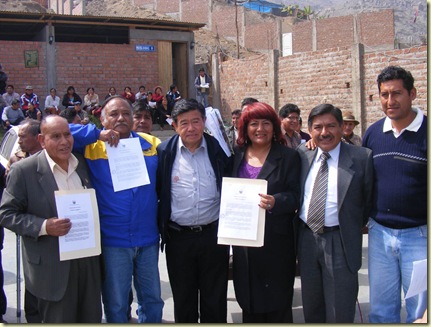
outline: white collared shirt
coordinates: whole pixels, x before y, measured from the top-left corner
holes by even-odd
[[[182,226],[206,225],[218,219],[219,215],[220,193],[217,189],[216,177],[208,155],[206,139],[203,136],[201,144],[192,154],[179,138],[176,157],[173,164],[171,176],[171,220]]]
[[[59,190],[67,190],[84,189],[80,178],[76,171],[78,165],[78,161],[76,157],[72,154],[70,155],[67,172],[62,169],[49,155],[45,148],[43,151],[45,155],[49,165],[50,169],[54,176],[57,186]],[[42,226],[38,236],[47,235],[46,228],[46,224],[47,220],[45,220],[42,225]]]
[[[338,210],[338,166],[341,141],[333,150],[329,151],[331,157],[327,160],[328,166],[328,186],[325,213],[325,226],[331,227],[339,225]],[[307,221],[308,214],[314,183],[321,164],[320,156],[323,151],[319,148],[316,148],[317,153],[310,168],[304,187],[304,199],[299,216],[305,223]]]
[[[416,113],[416,117],[414,119],[406,128],[402,129],[399,133],[396,129],[392,127],[392,122],[390,118],[386,116],[383,126],[383,132],[385,133],[391,131],[393,132],[395,138],[397,138],[406,130],[417,132],[421,126],[423,121],[424,116],[422,112],[419,108],[412,107],[412,110]]]

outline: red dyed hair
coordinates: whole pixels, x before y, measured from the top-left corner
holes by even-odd
[[[269,105],[265,103],[261,102],[254,102],[256,103],[248,104],[242,112],[239,120],[238,131],[238,135],[237,144],[241,147],[245,146],[251,142],[247,135],[247,131],[248,125],[251,120],[258,119],[265,119],[270,120],[273,126],[274,136],[272,140],[273,143],[278,143],[284,145],[287,143],[282,133],[281,128],[281,122],[275,110]]]

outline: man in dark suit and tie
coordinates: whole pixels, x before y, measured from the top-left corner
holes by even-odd
[[[317,147],[314,151],[308,150],[304,144],[298,148],[302,163],[301,178],[302,201],[298,217],[298,256],[301,278],[303,309],[306,323],[353,323],[355,314],[355,304],[358,292],[358,271],[361,265],[362,237],[362,228],[366,224],[371,204],[373,171],[371,150],[341,142],[343,121],[341,110],[330,104],[321,104],[311,110],[308,121],[309,132]]]
[[[59,236],[67,235],[73,225],[67,217],[57,217],[57,213],[54,194],[54,190],[72,190],[90,187],[86,164],[71,154],[73,139],[66,119],[51,115],[42,120],[39,140],[44,150],[25,160],[20,161],[11,166],[0,207],[0,225],[22,236],[23,251],[23,265],[26,288],[37,298],[37,305],[44,323],[100,323],[102,318],[101,299],[101,277],[99,256],[62,261],[59,258]]]

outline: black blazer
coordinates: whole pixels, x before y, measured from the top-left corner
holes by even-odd
[[[264,241],[264,246],[259,248],[245,247],[234,247],[233,270],[235,291],[237,300],[243,310],[253,313],[262,313],[280,310],[285,308],[289,296],[293,290],[296,260],[293,231],[293,218],[299,206],[299,200],[300,188],[299,184],[300,168],[300,158],[296,151],[279,144],[273,144],[264,164],[257,178],[268,180],[267,194],[273,195],[276,201],[270,212],[266,211],[266,217]],[[233,171],[233,177],[237,177],[239,167],[244,157],[245,148],[236,149]]]

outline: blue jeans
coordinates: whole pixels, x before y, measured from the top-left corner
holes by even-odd
[[[200,102],[206,109],[209,105],[208,100],[208,93],[202,93],[199,95],[197,95],[196,100],[197,100],[199,104]]]
[[[371,218],[368,225],[369,231],[368,250],[368,254],[370,297],[370,306],[369,323],[400,323],[401,297],[401,286],[405,295],[409,287],[414,261],[422,260],[427,258],[427,225],[413,228],[399,229],[392,229],[381,225]],[[427,291],[406,300],[407,323],[411,323],[416,319],[422,316],[427,306]]]
[[[102,253],[104,260],[104,279],[102,287],[102,296],[107,323],[128,323],[127,314],[129,305],[128,300],[129,293],[131,286],[132,276],[139,303],[138,314],[138,323],[160,323],[162,319],[162,312],[164,303],[161,297],[161,292],[159,272],[158,267],[159,249],[159,245],[155,244],[147,247],[124,248],[110,247],[102,247]]]

